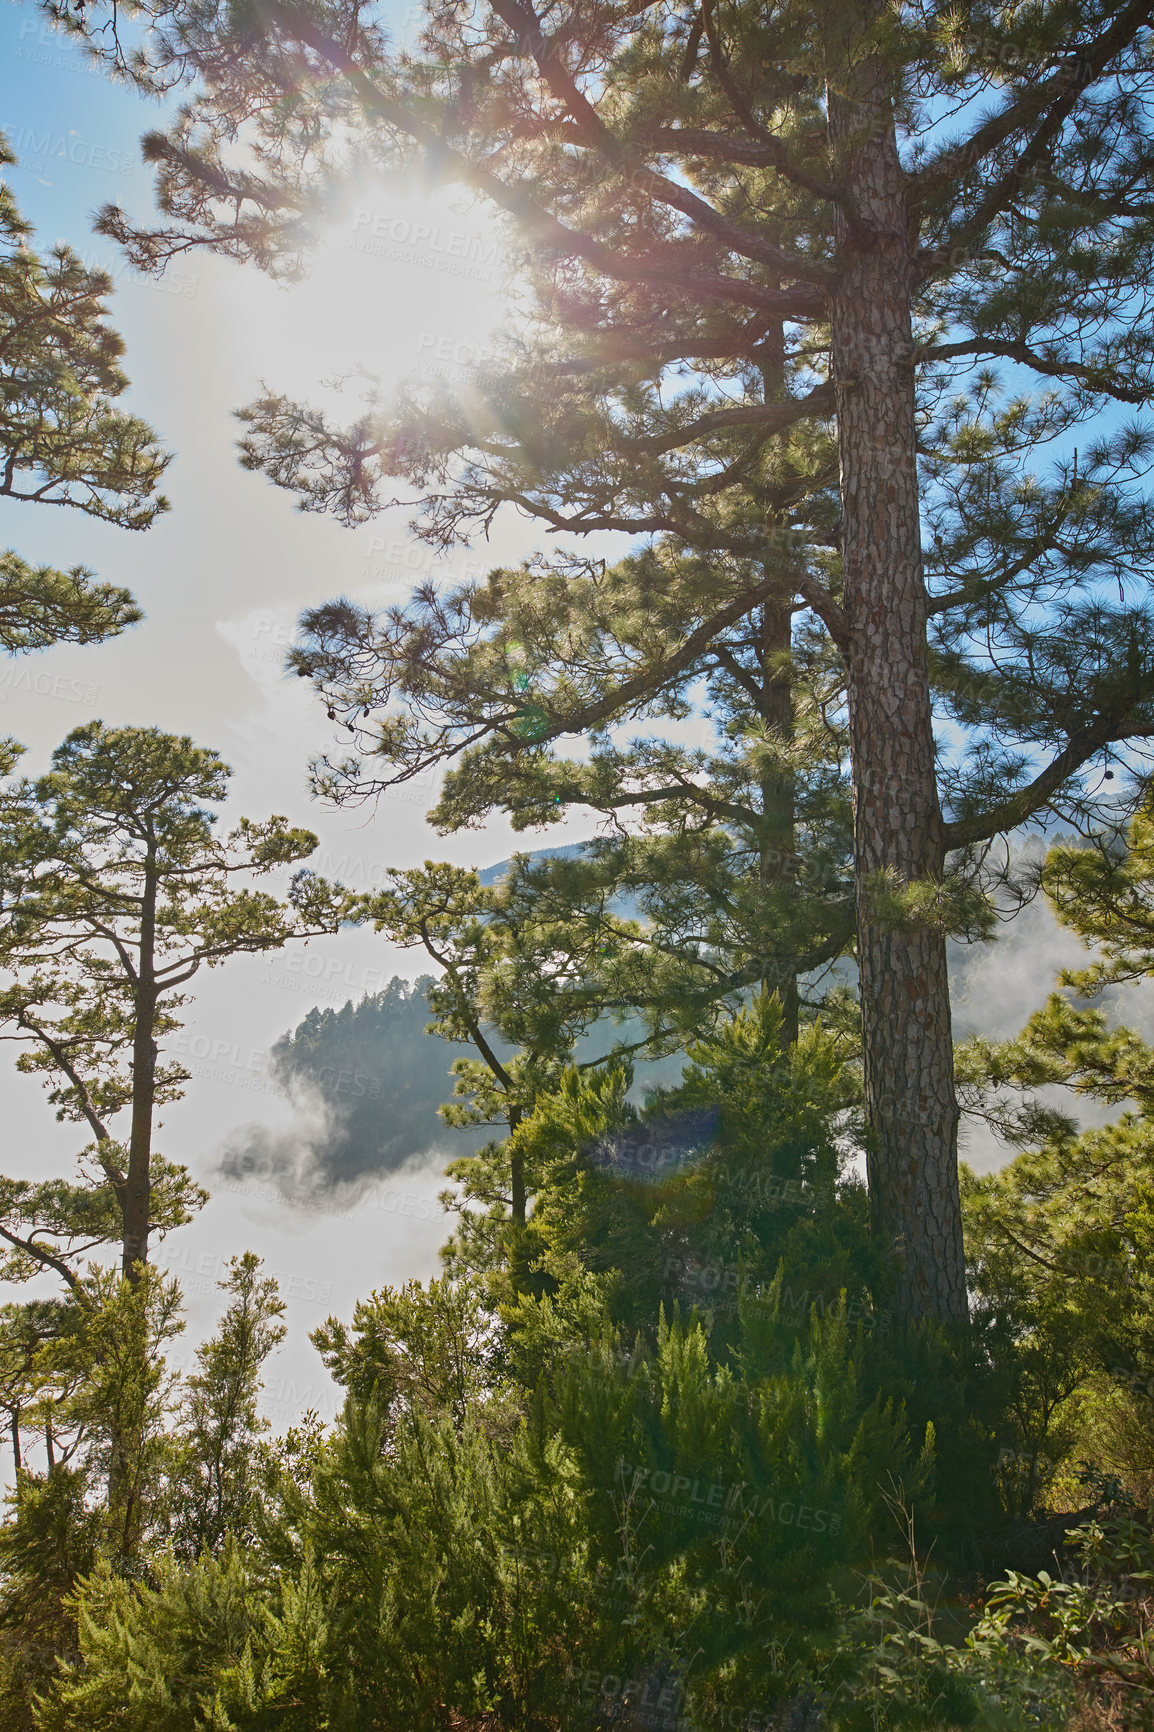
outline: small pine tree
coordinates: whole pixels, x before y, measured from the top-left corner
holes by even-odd
[[[169,505],[157,489],[169,459],[158,447],[152,428],[114,405],[129,383],[118,363],[125,345],[107,322],[107,301],[112,285],[106,273],[88,268],[70,247],[58,244],[45,259],[30,247],[31,227],[20,213],[8,183],[0,179],[0,352],[3,356],[4,404],[0,425],[0,497],[69,507],[128,529],[145,530]],[[96,581],[83,565],[66,572],[28,564],[10,549],[0,554],[0,649],[13,653],[41,649],[58,642],[94,643],[118,634],[142,617],[128,591]],[[17,161],[0,133],[0,170]]]
[[[230,1534],[243,1544],[250,1543],[260,1485],[258,1445],[269,1424],[258,1411],[264,1363],[285,1337],[284,1307],[275,1278],[261,1275],[261,1261],[252,1251],[231,1259],[218,1286],[229,1302],[215,1334],[197,1349],[197,1367],[185,1380],[178,1418],[180,1458],[175,1471],[171,1528],[176,1555],[194,1559],[205,1553],[217,1554]]]
[[[1154,1334],[1149,1321],[1154,1282],[1154,1049],[1133,1029],[1113,1021],[1106,1007],[1088,1002],[1104,991],[1154,975],[1154,811],[1147,800],[1122,834],[1105,832],[1085,846],[1064,843],[1048,851],[1039,883],[1059,919],[1097,953],[1086,968],[1063,970],[1060,985],[1016,1039],[997,1043],[975,1038],[959,1051],[960,1072],[978,1107],[1022,1151],[999,1172],[964,1179],[968,1246],[981,1326],[1004,1387],[1002,1452],[1007,1495],[1026,1509],[1047,1496],[1078,1497],[1077,1453],[1097,1458],[1099,1471],[1122,1471],[1141,1494],[1154,1482]],[[1071,1113],[1039,1100],[1036,1091],[1057,1086],[1109,1108],[1128,1107],[1109,1123],[1080,1131]],[[1111,991],[1110,1011],[1123,1001]]]

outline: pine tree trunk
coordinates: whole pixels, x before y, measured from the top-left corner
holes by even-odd
[[[927,930],[885,929],[871,915],[870,879],[888,868],[903,882],[941,875],[944,863],[944,830],[937,789],[926,644],[926,608],[917,484],[911,294],[911,240],[885,66],[859,39],[829,95],[829,123],[835,159],[857,207],[854,227],[838,213],[840,280],[830,317],[841,478],[848,684],[866,1103],[869,1123],[868,1176],[874,1229],[896,1255],[898,1317],[965,1323],[967,1306],[957,1166],[957,1104],[944,936]]]
[[[788,664],[778,665],[792,652],[793,592],[788,573],[781,573],[781,596],[765,602],[760,614],[760,716],[774,738],[792,741],[795,721],[792,678]],[[796,880],[796,786],[793,772],[767,769],[760,780],[762,818],[759,876],[764,888],[779,890]],[[792,1046],[798,1040],[800,1015],[797,959],[778,956],[763,976],[762,986],[779,994],[783,1011],[783,1039]],[[765,402],[782,402],[787,395],[785,330],[779,319],[771,323],[758,349]],[[763,574],[772,575],[768,565]]]
[[[151,1150],[157,1051],[155,1032],[157,1001],[155,978],[156,907],[158,887],[154,860],[150,853],[144,885],[135,1008],[132,1109],[128,1165],[122,1203],[123,1231],[122,1271],[135,1286],[147,1261],[151,1210]]]
[[[759,868],[762,886],[779,892],[795,881],[796,834],[795,829],[796,790],[793,774],[767,770],[761,778],[762,828]],[[792,683],[787,667],[773,668],[775,659],[788,654],[792,647],[792,612],[787,598],[782,604],[765,603],[761,617],[762,683],[762,718],[777,739],[792,738],[794,722]],[[763,985],[780,996],[783,1012],[783,1040],[792,1045],[798,1040],[800,1012],[797,958],[779,955],[763,977]]]
[[[508,1120],[510,1139],[509,1145],[511,1189],[510,1218],[515,1228],[521,1230],[525,1228],[527,1217],[527,1193],[525,1177],[523,1152],[514,1137],[523,1117],[520,1107],[515,1106],[510,1108]]]

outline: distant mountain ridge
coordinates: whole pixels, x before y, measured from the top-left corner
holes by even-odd
[[[337,1008],[313,1009],[272,1047],[269,1065],[274,1082],[296,1110],[289,1132],[252,1124],[235,1131],[220,1154],[221,1172],[230,1180],[261,1178],[292,1196],[333,1193],[359,1187],[422,1156],[443,1155],[445,1161],[483,1146],[498,1130],[459,1130],[446,1125],[436,1109],[452,1095],[452,1061],[470,1050],[425,1032],[431,1015],[425,996],[431,977],[409,981],[396,977],[381,991]],[[951,994],[958,1036],[980,1029],[998,1037],[1014,1033],[1052,988],[1057,968],[1081,954],[1077,941],[1060,929],[1045,904],[1036,902],[1003,928],[999,944],[975,946],[950,943]],[[672,1084],[681,1070],[680,1058],[637,1067],[641,1085]],[[478,871],[482,883],[495,884],[511,866],[508,857]],[[585,843],[534,851],[533,859],[573,857]],[[581,1043],[581,1056],[589,1058],[608,1044],[603,1034],[592,1034]],[[844,958],[830,972],[852,985],[857,970],[851,958]]]

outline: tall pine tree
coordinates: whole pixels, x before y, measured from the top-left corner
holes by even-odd
[[[903,1312],[961,1322],[966,1314],[942,884],[951,850],[973,850],[1043,809],[1085,819],[1094,802],[1086,774],[1105,751],[1136,755],[1154,725],[1154,659],[1141,591],[1151,562],[1148,514],[1140,486],[1149,439],[1101,411],[1146,400],[1150,369],[1149,35],[1141,0],[1094,0],[1021,9],[858,3],[615,6],[497,0],[477,12],[432,0],[419,52],[388,54],[383,10],[351,0],[302,8],[267,0],[219,11],[161,0],[131,9],[156,27],[130,64],[143,83],[185,82],[189,99],[170,133],[149,135],[165,223],[144,232],[110,209],[102,223],[146,268],[199,243],[277,270],[307,245],[350,160],[460,183],[500,211],[522,266],[530,310],[503,366],[458,402],[385,404],[347,429],[273,394],[250,409],[245,458],[314,508],[357,522],[387,502],[393,476],[423,495],[422,533],[444,544],[487,524],[509,502],[555,531],[675,535],[689,548],[772,563],[774,581],[813,612],[837,647],[846,675],[871,1193],[875,1227],[900,1264]],[[117,13],[81,0],[53,0],[51,11],[118,56]],[[943,713],[969,730],[957,763],[936,762],[934,668]],[[708,637],[741,615],[739,597],[703,606],[697,630]],[[784,332],[784,389],[766,389],[762,346]],[[1048,472],[1034,473],[1031,452],[1049,445]]]

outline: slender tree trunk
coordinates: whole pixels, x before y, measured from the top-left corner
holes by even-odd
[[[157,994],[155,976],[156,907],[158,888],[155,857],[150,849],[146,869],[141,920],[133,1054],[133,1087],[129,1158],[122,1205],[123,1223],[123,1273],[132,1284],[138,1283],[147,1260],[151,1209],[150,1167],[155,1091]]]
[[[527,1195],[524,1168],[524,1155],[514,1140],[510,1145],[510,1168],[511,1190],[510,1213],[512,1223],[516,1228],[524,1229],[527,1218]],[[508,1122],[511,1139],[515,1135],[523,1116],[520,1107],[512,1106],[509,1112]]]
[[[766,602],[761,611],[759,653],[761,681],[761,718],[776,739],[792,740],[794,729],[793,687],[789,664],[783,660],[792,650],[792,587],[788,573],[783,571],[780,598]],[[796,785],[792,772],[767,769],[761,777],[762,831],[758,871],[763,888],[780,890],[795,880],[796,836]],[[783,1035],[788,1044],[796,1044],[799,1031],[800,1003],[797,962],[793,957],[777,957],[762,983],[780,995],[783,1012]],[[785,333],[781,320],[773,322],[759,348],[764,401],[782,402],[786,396]]]
[[[957,1164],[957,1119],[945,939],[937,931],[883,928],[871,913],[870,878],[889,868],[903,883],[940,875],[944,864],[944,830],[937,789],[926,642],[926,608],[917,484],[911,294],[911,240],[889,88],[880,58],[859,39],[849,46],[829,93],[829,123],[835,160],[857,208],[854,228],[838,213],[840,277],[830,316],[841,477],[848,686],[858,907],[858,955],[863,1012],[865,1091],[871,1137],[867,1160],[874,1231],[892,1248],[898,1265],[896,1304],[900,1316],[963,1323],[967,1308]],[[873,4],[845,21],[847,33],[877,17]]]
[[[793,773],[768,770],[761,776],[762,830],[759,869],[762,888],[779,892],[795,881],[796,836],[795,832],[796,794]],[[778,605],[767,602],[762,610],[761,629],[762,688],[762,718],[777,739],[791,739],[794,721],[792,684],[787,666],[774,666],[775,661],[792,649],[792,611],[787,597]],[[800,1002],[797,959],[789,955],[776,958],[763,983],[779,995],[783,1011],[783,1036],[790,1045],[796,1043],[799,1031]]]

